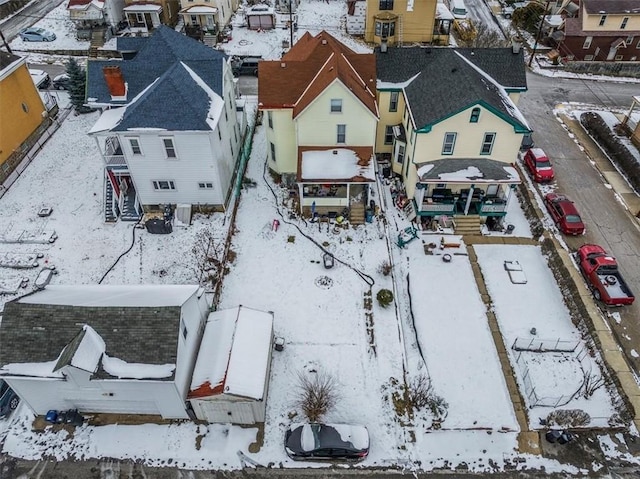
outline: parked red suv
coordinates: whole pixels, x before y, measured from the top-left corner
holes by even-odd
[[[557,226],[564,234],[573,235],[582,235],[585,231],[585,226],[573,202],[565,196],[554,193],[550,193],[546,195],[544,200],[546,207]]]
[[[539,183],[549,182],[554,179],[554,172],[550,160],[541,148],[529,148],[524,156],[524,163],[535,181]]]

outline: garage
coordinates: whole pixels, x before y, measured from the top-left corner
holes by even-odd
[[[269,30],[275,28],[275,16],[273,8],[262,5],[257,5],[248,9],[246,13],[248,28],[251,30]]]

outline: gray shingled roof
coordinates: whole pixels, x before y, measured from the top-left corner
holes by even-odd
[[[130,127],[161,128],[176,131],[210,129],[205,121],[209,103],[207,93],[182,69],[177,68],[181,61],[191,69],[219,96],[223,98],[223,65],[227,57],[224,53],[209,47],[166,26],[160,26],[150,37],[133,41],[118,42],[118,48],[124,50],[138,50],[137,54],[130,60],[89,60],[87,68],[87,98],[93,103],[110,104],[116,106],[121,106],[129,102],[155,82],[153,88],[138,100],[136,107],[125,115],[125,124]],[[119,66],[128,88],[126,101],[112,101],[102,70],[106,66]]]
[[[23,363],[55,361],[68,346],[67,352],[73,350],[72,342],[77,342],[84,324],[90,325],[105,341],[107,355],[131,363],[138,363],[158,365],[176,363],[181,311],[180,306],[150,307],[122,307],[76,306],[24,303],[15,300],[6,303],[0,325],[0,366],[15,363]],[[105,371],[98,370],[96,377],[110,377]],[[172,380],[171,376],[162,380]]]
[[[0,71],[4,70],[5,68],[16,61],[20,59],[20,57],[9,53],[8,52],[0,51]]]
[[[640,13],[640,3],[636,0],[582,0],[586,11],[590,14],[636,14]]]
[[[430,126],[474,105],[480,104],[492,109],[519,128],[529,130],[520,115],[505,102],[504,93],[468,62],[482,70],[501,86],[508,90],[527,91],[523,52],[513,53],[512,48],[488,49],[468,49],[411,47],[413,48],[388,48],[385,54],[376,49],[378,83],[403,83],[418,75],[404,90],[417,128]]]
[[[419,168],[425,165],[432,164],[435,166],[419,178],[423,181],[435,180],[442,181],[439,175],[453,173],[466,170],[468,168],[475,167],[480,171],[481,175],[474,179],[479,180],[483,180],[483,182],[492,181],[503,181],[513,179],[511,175],[504,168],[512,165],[502,162],[485,158],[460,159],[452,158],[446,158],[446,160],[441,160],[421,163],[416,166]],[[472,180],[475,178],[468,178]]]

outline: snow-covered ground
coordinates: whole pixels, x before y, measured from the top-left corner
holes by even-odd
[[[249,453],[249,445],[257,440],[258,429],[224,425],[195,425],[190,423],[130,426],[81,426],[72,436],[64,431],[31,431],[32,415],[23,404],[11,418],[0,421],[2,451],[20,458],[90,459],[107,457],[189,469],[236,469],[242,467],[237,450],[260,463],[305,468],[309,463],[295,463],[286,457],[281,443],[286,426],[302,417],[293,401],[297,372],[323,371],[334,376],[339,386],[339,401],[325,420],[367,425],[371,434],[371,453],[361,466],[404,466],[413,469],[454,468],[462,464],[479,472],[511,467],[577,473],[577,468],[551,460],[517,453],[518,426],[489,325],[488,312],[493,311],[522,389],[533,385],[537,393],[529,395],[530,428],[537,428],[550,409],[531,400],[572,396],[585,368],[598,374],[594,359],[570,353],[517,353],[509,348],[517,338],[571,341],[583,346],[538,245],[473,245],[491,301],[490,307],[480,295],[467,245],[454,235],[422,233],[402,250],[394,243],[399,231],[410,224],[391,203],[387,186],[382,185],[377,198],[387,219],[351,229],[328,229],[288,219],[283,192],[263,173],[267,147],[263,126],[257,128],[247,174],[258,186],[243,191],[231,248],[237,255],[226,278],[219,308],[242,305],[275,312],[275,333],[286,340],[283,352],[274,352],[264,436],[258,452]],[[55,284],[97,283],[102,277],[109,284],[165,283],[196,284],[198,275],[193,248],[199,232],[210,230],[224,235],[231,226],[225,215],[196,216],[191,227],[175,229],[171,235],[151,235],[124,223],[103,223],[103,164],[94,141],[86,135],[98,116],[94,113],[80,116],[69,115],[58,132],[0,200],[0,236],[28,232],[36,235],[56,231],[56,241],[43,244],[0,244],[0,254],[42,253],[41,265],[56,265]],[[434,427],[433,416],[423,411],[409,421],[396,415],[392,398],[406,377],[409,382],[424,375],[449,407],[439,429]],[[338,1],[307,0],[298,9],[299,37],[306,29],[316,34],[322,27],[359,52],[369,48],[346,36],[339,27],[347,5]],[[235,26],[232,41],[223,46],[229,54],[257,54],[277,59],[289,31],[254,32]],[[584,409],[599,424],[612,414],[612,400],[603,387],[587,400],[578,395],[562,407]],[[527,222],[514,196],[507,219],[515,228],[513,236],[532,239]],[[20,294],[29,291],[39,268],[16,271],[1,267],[0,282],[30,279]],[[511,284],[503,261],[520,261],[528,283]],[[381,288],[391,289],[397,298],[393,307],[381,308],[374,297]],[[442,241],[461,244],[445,250],[453,256],[450,262],[443,261],[444,250],[436,248],[425,254],[425,245]],[[333,268],[325,269],[319,243],[339,260]],[[62,21],[42,24],[62,37],[68,26]],[[393,263],[393,275],[386,276],[378,271],[384,260]],[[36,214],[44,207],[54,208],[51,216],[42,219]],[[135,247],[112,268],[117,257],[133,243]],[[274,218],[282,223],[276,232],[271,228]],[[18,295],[0,295],[3,302]],[[374,299],[366,308],[370,290]],[[255,109],[256,98],[247,99]]]

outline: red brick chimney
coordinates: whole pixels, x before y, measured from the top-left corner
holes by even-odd
[[[124,78],[121,70],[119,66],[107,66],[103,67],[103,71],[104,77],[112,97],[124,97],[126,94],[126,88]]]

